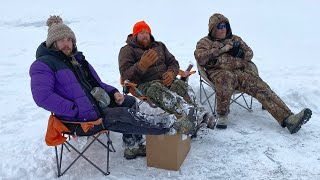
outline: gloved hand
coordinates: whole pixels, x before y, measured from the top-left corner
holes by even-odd
[[[229,51],[233,46],[233,45],[229,43],[224,46],[225,47],[220,48],[220,54],[224,53]]]
[[[162,81],[165,86],[170,86],[172,83],[175,77],[175,75],[173,71],[169,71],[165,72],[162,76],[162,80],[164,81]]]
[[[115,92],[117,93],[114,93],[114,98],[116,103],[120,105],[124,102],[124,95],[119,92]]]
[[[158,56],[156,51],[151,49],[146,51],[145,51],[143,55],[141,57],[140,61],[138,62],[138,66],[140,70],[144,71],[146,70],[153,64],[158,60]]]
[[[228,53],[232,56],[238,58],[243,58],[244,56],[244,52],[240,46],[240,42],[238,41],[239,42],[235,42],[234,41],[233,46],[229,51]]]

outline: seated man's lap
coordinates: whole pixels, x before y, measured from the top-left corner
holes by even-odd
[[[133,96],[131,96],[125,95],[124,98],[125,98],[123,103],[119,105],[120,104],[118,104],[113,100],[110,101],[110,105],[107,107],[111,108],[118,107],[122,107],[135,108],[136,100]]]
[[[195,99],[190,97],[188,92],[189,88],[189,87],[184,81],[176,79],[171,85],[170,87],[166,87],[166,86],[162,84],[160,80],[156,80],[144,83],[138,86],[139,90],[146,96],[150,98],[151,101],[166,112],[176,114],[178,109],[185,105],[182,104],[193,104],[193,101],[190,99]]]

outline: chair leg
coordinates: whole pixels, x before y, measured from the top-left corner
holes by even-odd
[[[106,145],[98,139],[95,139],[101,144],[108,150],[107,155],[107,169],[104,175],[108,175],[110,174],[109,169],[109,158],[110,154],[108,153],[113,152],[115,152],[115,149],[113,145],[109,135],[110,135],[110,132],[106,132],[105,135],[106,133],[107,141],[107,145]],[[95,135],[94,138],[96,138]],[[111,145],[111,149],[110,147]]]
[[[55,146],[56,161],[57,166],[58,176],[59,178],[61,175],[61,161],[59,161],[58,154],[57,146]]]
[[[62,145],[65,146],[65,147],[70,153],[70,150],[64,142]]]
[[[244,96],[244,93],[240,93],[240,95],[239,95],[235,98],[234,94],[231,100],[230,104],[235,103],[242,107],[250,112],[254,111],[252,109],[252,97],[251,95],[250,106]],[[245,106],[237,101],[240,97],[242,97],[245,103]]]
[[[111,152],[116,152],[114,147],[112,143],[112,141],[110,137],[110,133],[109,130],[106,134],[105,132],[106,135],[108,140],[107,143],[109,145],[112,147],[112,151],[110,149],[110,153]]]
[[[109,150],[107,151],[114,152],[115,152],[115,150],[112,144],[112,141],[109,142],[109,139],[106,146],[102,141],[101,141],[95,137],[93,137],[97,139],[96,140],[103,146]],[[108,144],[111,144],[111,148],[112,148],[111,150],[109,146],[108,148]]]
[[[250,108],[252,111],[253,98],[253,96],[251,96],[250,104]]]
[[[214,98],[214,106],[213,109],[210,101],[210,99],[214,94],[215,96],[215,92],[214,92],[210,94],[207,93],[203,84],[204,83],[210,87],[205,81],[204,82],[200,76],[200,103],[203,104],[206,102],[208,102],[210,109],[213,115],[215,115],[215,111],[216,101]],[[205,100],[202,100],[202,90],[206,98]]]
[[[94,142],[96,140],[92,140],[82,152],[78,151],[77,149],[68,142],[66,142],[71,148],[79,154],[77,158],[71,163],[63,173],[64,174],[77,160],[81,157],[83,158],[92,165],[96,168],[101,172],[104,174],[106,173],[102,170],[96,165],[85,156],[83,155],[87,150]],[[99,133],[98,138],[100,135]]]
[[[217,104],[216,94],[215,92],[214,105],[214,116],[218,115],[217,114],[216,112]]]
[[[107,150],[108,148],[107,157],[107,170],[108,176],[110,174],[109,169],[109,157],[110,159],[109,155],[110,151],[112,152],[115,152],[115,150],[112,144],[112,142],[109,135],[110,135],[110,134],[109,130],[107,133],[105,133],[107,137],[108,141],[107,139]],[[113,150],[114,151],[111,151],[110,148],[110,144],[111,146]]]
[[[60,171],[59,176],[62,176],[61,170],[62,166],[62,161],[63,149],[64,146],[62,145],[65,144],[64,142],[61,146],[60,156],[59,167]]]
[[[79,150],[78,150],[71,144],[67,141],[61,145],[61,148],[60,155],[59,155],[57,146],[55,146],[56,160],[57,167],[58,173],[58,177],[62,176],[64,174],[74,165],[77,160],[81,157],[83,158],[98,170],[103,174],[105,175],[109,175],[110,174],[109,169],[109,152],[115,152],[115,150],[112,144],[112,142],[110,138],[109,137],[109,132],[106,132],[107,140],[107,145],[106,145],[98,139],[101,134],[102,133],[97,134],[96,136],[92,136],[93,138],[91,142],[86,146],[87,147],[80,152]],[[84,155],[84,154],[91,146],[95,141],[97,141],[103,145],[107,150],[107,169],[108,170],[104,171],[94,163],[85,156]],[[71,151],[67,148],[68,146],[76,152],[77,152],[78,156],[66,167],[64,171],[62,171],[62,162],[63,150],[65,146],[69,151]]]
[[[244,93],[241,94],[241,95],[246,105],[246,107],[247,107],[249,112],[253,111],[252,110],[252,96],[249,97],[251,97],[250,100],[250,106],[244,96]]]
[[[199,83],[200,87],[200,101],[202,105],[202,79],[200,75],[200,82],[199,80],[200,85]]]
[[[62,166],[62,162],[63,148],[64,146],[70,151],[65,144],[66,143],[64,143],[60,145],[61,147],[60,151],[60,155],[59,156],[58,150],[58,146],[55,146],[55,153],[57,168],[58,173],[58,177],[62,176],[64,174],[62,173],[61,172]]]

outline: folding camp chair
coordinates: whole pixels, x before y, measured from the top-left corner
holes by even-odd
[[[55,152],[58,175],[58,177],[59,177],[66,173],[75,163],[81,157],[88,162],[105,176],[110,174],[109,167],[109,152],[115,152],[115,150],[112,144],[112,142],[110,138],[110,132],[107,130],[103,130],[93,135],[89,136],[75,136],[77,135],[71,133],[63,123],[71,123],[64,121],[60,120],[55,117],[53,117],[56,122],[54,124],[60,124],[57,126],[65,126],[63,127],[58,127],[58,129],[62,130],[61,134],[57,136],[55,136],[55,138],[59,136],[60,140],[55,140],[55,143],[51,144],[48,144],[47,135],[48,137],[48,129],[47,132],[46,139],[47,145],[50,145],[57,144],[59,145],[55,145]],[[105,171],[100,168],[100,167],[86,156],[83,154],[91,147],[94,142],[99,142],[107,151],[106,165],[106,169]],[[73,145],[69,142],[71,138],[75,138],[78,137],[84,137],[88,138],[88,140],[84,148],[77,148],[77,146]],[[68,152],[71,152],[70,147],[75,153],[76,151],[77,155],[71,162],[65,162],[66,164],[64,168],[62,167],[63,161],[63,156],[65,156],[66,151],[64,151],[64,148],[66,148]],[[101,118],[96,121],[88,123],[85,123],[71,122],[76,124],[80,124],[82,128],[89,125],[89,126],[98,125],[97,121],[101,121]],[[107,144],[104,143],[98,138],[102,135],[106,135],[107,139]],[[59,153],[58,149],[60,145],[60,151]],[[50,122],[49,122],[48,127],[49,129],[50,123]]]
[[[200,100],[201,104],[208,103],[211,110],[214,115],[216,115],[216,95],[214,85],[208,78],[204,68],[197,63],[198,72],[200,76]],[[235,103],[241,107],[249,111],[250,112],[252,112],[252,105],[253,97],[251,96],[250,95],[249,100],[245,97],[245,93],[238,91],[240,90],[235,90],[231,98],[230,103],[230,104]],[[258,69],[254,63],[250,63],[254,71],[258,73]],[[212,105],[210,101],[211,98],[215,99],[214,100],[214,104]],[[210,90],[206,90],[206,86],[210,88]],[[242,103],[241,104],[240,99],[243,99]]]

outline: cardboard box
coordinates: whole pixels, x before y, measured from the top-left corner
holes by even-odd
[[[146,146],[147,166],[149,166],[168,170],[174,170],[178,171],[180,168],[190,149],[190,137],[185,135],[147,135],[146,138]]]

